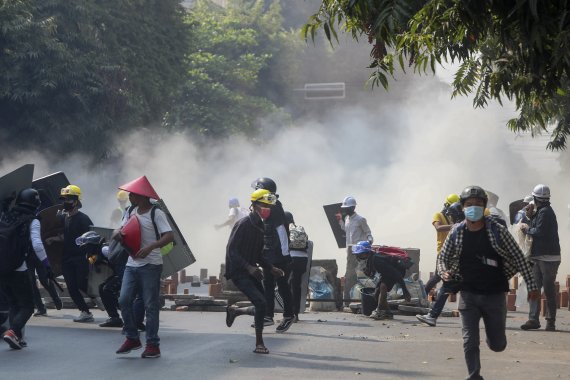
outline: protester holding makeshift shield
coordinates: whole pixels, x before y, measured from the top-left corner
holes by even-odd
[[[165,214],[161,209],[151,203],[150,199],[160,199],[156,192],[146,177],[142,176],[118,188],[130,193],[131,203],[136,206],[131,210],[129,218],[124,218],[122,227],[119,233],[114,234],[114,238],[122,241],[125,246],[130,250],[122,281],[119,302],[123,319],[126,340],[115,353],[124,354],[142,348],[136,319],[132,306],[136,296],[140,291],[144,304],[146,317],[146,347],[141,356],[145,358],[157,358],[161,356],[159,345],[160,341],[158,334],[159,327],[160,295],[160,282],[163,265],[163,261],[160,249],[173,241],[174,236]]]
[[[20,349],[28,345],[22,339],[23,329],[33,312],[34,306],[31,282],[26,263],[26,257],[33,253],[46,269],[50,278],[51,268],[41,238],[41,227],[40,222],[36,217],[36,213],[41,203],[38,192],[34,189],[29,188],[20,191],[16,198],[15,206],[10,210],[2,214],[0,221],[0,229],[3,245],[0,249],[0,292],[4,295],[9,307],[9,329],[3,333],[3,338],[12,349]]]

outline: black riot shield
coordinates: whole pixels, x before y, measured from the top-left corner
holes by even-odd
[[[64,226],[64,218],[59,214],[63,207],[62,205],[56,205],[44,209],[38,213],[41,219],[41,234],[45,249],[54,274],[56,277],[62,274],[63,243],[62,241],[54,242],[50,244],[46,244],[45,241],[48,238],[63,234]]]
[[[509,213],[510,225],[514,224],[515,217],[518,212],[519,211],[524,207],[526,206],[526,203],[524,203],[523,199],[522,199],[511,202],[509,206]]]
[[[63,172],[57,172],[46,176],[33,180],[32,187],[40,192],[40,197],[42,204],[41,208],[43,209],[60,203],[59,198],[61,189],[69,185],[70,183],[66,176]]]
[[[14,200],[18,192],[23,189],[31,187],[33,178],[34,164],[27,164],[1,177],[0,178],[0,202]]]
[[[336,204],[324,205],[323,207],[328,221],[330,225],[338,246],[340,248],[346,248],[346,235],[340,226],[338,219],[337,219],[341,211],[341,207],[342,203],[334,203]]]

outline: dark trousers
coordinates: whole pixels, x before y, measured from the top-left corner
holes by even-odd
[[[301,307],[301,303],[306,301],[301,299],[301,284],[302,278],[307,269],[308,258],[304,257],[292,257],[291,272],[290,279],[290,283],[292,299],[292,311],[294,315],[298,315]]]
[[[277,283],[278,292],[283,301],[283,318],[289,318],[293,316],[293,312],[291,290],[288,281],[290,274],[290,262],[284,262],[273,264],[273,266],[284,271],[285,275],[276,279],[269,270],[264,270],[264,275],[263,284],[266,301],[266,316],[272,318],[274,317],[275,297],[275,287]]]
[[[546,320],[550,320],[555,321],[557,308],[556,301],[556,294],[555,283],[560,262],[537,261],[533,261],[533,275],[538,289],[544,288],[544,293],[546,300],[547,309],[545,311]],[[529,319],[539,321],[539,318],[541,310],[541,299],[536,300],[530,300]]]
[[[507,347],[507,341],[505,332],[506,326],[506,316],[507,314],[505,293],[499,293],[488,295],[477,294],[465,291],[461,291],[461,297],[458,306],[461,317],[464,354],[468,372],[468,379],[482,379],[480,372],[481,368],[480,357],[480,347],[479,324],[482,317],[484,323],[486,335],[486,341],[489,348],[495,352],[501,352]]]
[[[429,293],[441,280],[441,278],[437,272],[437,269],[435,273],[434,271],[434,275],[429,279],[425,285],[425,288],[426,294],[430,294]]]
[[[44,265],[36,261],[29,261],[28,264],[28,271],[29,271],[32,288],[35,308],[39,311],[43,311],[46,309],[36,282],[36,274],[39,281],[42,286],[48,293],[52,299],[52,300],[56,301],[59,297],[55,284],[49,280],[47,275],[47,271]]]
[[[63,261],[62,266],[62,270],[69,294],[75,304],[80,311],[89,312],[89,309],[80,291],[80,290],[86,293],[87,289],[87,283],[89,268],[89,263],[85,257],[77,256],[79,257],[68,258]]]
[[[119,298],[122,281],[122,279],[116,276],[112,276],[99,286],[99,294],[106,311],[110,318],[120,318],[119,311]],[[140,295],[138,291],[133,304],[133,310],[136,324],[139,325],[144,321],[144,316],[145,312],[143,299]]]
[[[32,287],[30,281],[28,271],[19,272],[15,271],[6,275],[0,276],[0,291],[4,294],[9,306],[9,326],[20,339],[22,336],[22,330],[29,319],[32,315],[34,309]]]
[[[255,309],[254,314],[255,331],[262,331],[264,326],[264,318],[266,314],[266,299],[263,286],[261,282],[247,273],[242,273],[238,274],[234,274],[231,279],[234,284],[250,301],[254,306]]]

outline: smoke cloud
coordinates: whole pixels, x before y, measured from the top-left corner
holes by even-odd
[[[338,102],[327,108],[325,115],[317,120],[303,120],[288,129],[266,124],[267,136],[254,141],[239,136],[207,146],[183,134],[157,136],[143,130],[122,138],[119,144],[123,159],[91,166],[86,158],[76,156],[62,160],[33,152],[23,152],[1,162],[2,174],[26,163],[35,163],[35,179],[56,171],[64,171],[71,182],[83,189],[83,209],[97,225],[107,227],[112,210],[118,205],[114,197],[118,186],[142,175],[146,175],[170,209],[198,261],[187,271],[197,275],[199,268],[207,268],[210,274],[218,275],[220,265],[224,260],[229,229],[215,230],[213,225],[226,221],[229,197],[237,197],[247,209],[252,180],[263,175],[275,179],[284,208],[293,213],[297,223],[304,226],[315,244],[314,259],[336,259],[342,275],[345,267],[345,249],[338,249],[322,208],[324,204],[340,202],[347,195],[353,195],[358,203],[356,211],[367,218],[377,244],[419,248],[421,252],[420,268],[424,279],[435,266],[435,231],[431,223],[433,214],[441,209],[445,196],[453,192],[458,193],[467,185],[479,185],[500,195],[498,206],[508,214],[508,204],[527,195],[537,183],[547,183],[551,188],[564,252],[568,250],[568,199],[563,195],[569,181],[561,178],[557,160],[559,153],[546,152],[544,140],[539,145],[533,140],[517,137],[506,129],[505,122],[514,115],[513,108],[490,105],[486,110],[473,110],[470,98],[449,99],[450,89],[434,77],[414,77],[412,86],[402,93],[366,92],[362,106],[346,106]],[[563,260],[559,272],[561,278],[570,272],[569,261]]]

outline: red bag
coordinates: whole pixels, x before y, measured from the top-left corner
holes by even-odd
[[[139,219],[136,215],[132,215],[129,219],[125,225],[121,229],[121,234],[123,238],[123,245],[130,251],[129,253],[132,257],[140,250],[141,244],[141,231]]]

